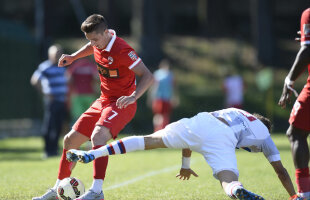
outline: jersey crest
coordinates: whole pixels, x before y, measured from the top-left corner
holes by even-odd
[[[108,58],[108,63],[110,66],[113,62],[114,61],[112,57],[110,55]]]

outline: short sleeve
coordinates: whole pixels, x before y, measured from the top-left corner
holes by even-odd
[[[309,45],[310,43],[310,10],[309,8],[307,9],[302,13],[300,25],[301,39],[301,45],[305,45],[305,44]]]
[[[270,136],[266,139],[265,139],[262,145],[262,151],[267,159],[268,159],[269,162],[273,162],[281,160],[279,151],[278,150],[271,137]]]
[[[141,62],[141,59],[137,54],[132,48],[127,48],[123,50],[121,54],[121,60],[120,58],[121,65],[122,65],[129,68],[129,69],[133,69],[135,66]]]

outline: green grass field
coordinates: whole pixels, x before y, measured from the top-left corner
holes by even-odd
[[[107,200],[171,200],[219,200],[228,199],[221,188],[219,182],[213,178],[210,167],[206,164],[202,156],[197,153],[193,153],[192,164],[192,169],[200,176],[197,178],[193,177],[188,181],[182,181],[174,177],[179,171],[181,156],[180,150],[171,150],[164,149],[131,153],[124,155],[110,156],[109,165],[106,178],[104,184],[104,193]],[[34,196],[40,195],[45,192],[48,188],[54,185],[58,171],[59,157],[52,158],[47,160],[41,160],[42,150],[43,144],[40,138],[15,138],[0,140],[0,200],[15,200],[30,199]],[[262,153],[251,153],[241,150],[237,150],[238,165],[240,173],[240,180],[246,188],[261,195],[267,200],[279,200],[288,199],[288,195],[282,186],[272,168],[264,157]],[[288,142],[284,134],[273,135],[274,140],[280,151],[282,160],[284,164],[294,181],[294,170]],[[79,163],[73,172],[72,176],[79,178],[84,182],[86,188],[90,188],[92,181],[92,164],[81,164]]]

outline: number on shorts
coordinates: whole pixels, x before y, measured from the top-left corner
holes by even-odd
[[[108,116],[108,120],[110,120],[117,116],[118,114],[116,111],[112,110],[113,114],[109,117]]]

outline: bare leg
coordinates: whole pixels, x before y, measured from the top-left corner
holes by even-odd
[[[307,139],[309,133],[300,129],[296,128],[291,125],[290,126],[286,133],[291,145],[291,149],[294,163],[296,169],[299,168],[306,168],[308,167],[309,159],[309,151]]]
[[[295,172],[297,188],[298,192],[301,197],[309,198],[310,196],[310,177],[308,163],[309,165],[309,149],[307,139],[309,133],[303,130],[297,128],[291,125],[290,126],[287,131],[287,136],[290,142],[291,146],[291,150],[295,168]]]
[[[242,184],[238,181],[238,177],[234,172],[227,170],[225,170],[218,173],[217,176],[226,194],[231,198],[237,198],[241,200],[264,200],[263,198],[245,189],[244,188]]]
[[[63,143],[63,154],[61,158],[58,175],[58,179],[61,180],[64,178],[68,177],[70,176],[72,171],[76,164],[76,162],[69,163],[66,159],[66,155],[65,154],[67,150],[72,149],[77,149],[85,142],[89,140],[90,139],[86,136],[72,129],[67,135],[65,135]]]
[[[230,183],[234,181],[238,181],[238,178],[236,174],[231,171],[226,170],[219,172],[217,175],[220,182],[223,188],[227,188],[225,187]]]
[[[147,150],[159,148],[167,148],[162,139],[162,136],[161,135],[151,134],[152,135],[144,136],[145,148],[145,150]]]

